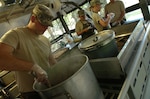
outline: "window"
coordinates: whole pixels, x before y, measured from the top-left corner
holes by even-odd
[[[76,24],[78,17],[77,19],[76,13],[77,15],[77,10],[76,10],[72,12],[63,17],[69,29],[69,30],[73,30],[75,28],[75,24]]]
[[[51,41],[55,39],[61,35],[66,32],[62,24],[61,23],[60,19],[57,19],[53,21],[53,27],[49,27],[47,30],[46,32],[45,30],[44,36],[46,36]],[[63,18],[65,21],[69,29],[69,30],[73,30],[75,29],[75,25],[78,20],[78,18],[77,11],[80,9],[76,9],[78,10],[75,10],[69,13],[64,16],[63,17]],[[141,10],[142,9],[138,9],[136,10],[128,13],[127,12],[125,16],[128,22],[129,21],[130,21],[138,19],[143,18],[143,16]],[[124,2],[125,8],[126,8],[139,3],[139,0],[121,0]],[[101,15],[104,16],[104,7],[106,3],[110,2],[110,0],[101,0],[101,2],[103,2],[102,8],[100,12]],[[80,7],[85,10],[89,10],[89,2],[87,3],[82,6]],[[53,44],[54,48],[53,47],[54,52],[58,47],[58,46],[60,47],[59,43],[58,45],[59,41],[58,40],[57,44]],[[80,36],[76,36],[78,35],[75,32],[71,34],[73,35],[71,36],[75,37],[80,38]],[[150,7],[149,8],[150,10]]]
[[[49,38],[50,42],[51,41],[55,39],[61,35],[65,32],[64,28],[61,23],[60,20],[61,19],[56,19],[58,20],[54,20],[53,23],[52,21],[53,27],[48,27],[48,28],[44,33],[43,35],[48,38]],[[51,51],[52,49],[52,53],[53,52],[60,48],[61,47],[59,43],[59,42],[52,44]]]
[[[126,13],[125,18],[126,16],[127,21],[131,21],[141,19],[143,18],[143,13],[142,15],[141,9],[136,9],[138,10],[135,10],[131,12]]]
[[[75,28],[76,22],[79,20],[78,15],[78,10],[80,9],[77,9],[71,12],[65,16],[63,16],[63,18],[65,21],[69,29],[70,30],[74,30]],[[82,36],[77,36],[77,34],[75,32],[70,34],[72,35],[74,39],[80,39],[81,37]],[[82,9],[87,10],[89,9],[89,3],[87,3],[82,6],[81,7]]]
[[[142,15],[141,9],[137,9],[137,10],[126,13],[125,18],[126,16],[127,21],[137,20],[143,18],[143,13]],[[131,1],[127,0],[121,0],[124,2],[125,6],[125,8],[126,8],[139,3],[139,0],[129,0]]]
[[[70,30],[75,29],[75,25],[78,20],[78,16],[77,13],[79,9],[78,9],[74,11],[73,11],[65,16],[63,17],[69,29]],[[87,3],[82,6],[80,7],[85,10],[86,8],[86,11],[89,7],[89,3]]]
[[[64,28],[61,23],[60,20],[61,19],[56,19],[58,20],[54,20],[53,23],[52,21],[53,27],[47,27],[49,28],[45,31],[44,36],[45,36],[50,39],[50,41],[55,39],[61,35],[65,32]]]

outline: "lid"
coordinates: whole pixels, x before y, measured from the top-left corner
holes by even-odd
[[[112,30],[106,30],[102,31],[97,34],[91,36],[81,42],[78,46],[79,49],[89,50],[89,49],[97,47],[103,46],[107,44],[112,40],[115,38],[115,32]]]

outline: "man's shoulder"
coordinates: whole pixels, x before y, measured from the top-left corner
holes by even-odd
[[[115,3],[122,3],[124,2],[120,0],[116,0]]]
[[[92,15],[92,19],[93,19],[97,18],[95,19],[99,18],[97,19],[102,18],[100,17],[102,16],[97,13],[93,12]]]
[[[109,5],[110,6],[113,4],[110,2],[106,4],[105,7],[106,9]]]
[[[82,25],[81,19],[80,21],[79,19],[76,23],[77,26]]]
[[[17,27],[13,29],[11,30],[24,30],[26,28],[24,27]]]
[[[77,23],[82,23],[81,20],[78,20]]]
[[[13,34],[11,35],[15,34],[14,35],[18,33],[17,31],[21,30],[19,29],[21,28],[14,28],[9,30],[4,34]]]
[[[28,30],[24,27],[17,27],[11,30],[12,31],[16,33],[24,33]]]

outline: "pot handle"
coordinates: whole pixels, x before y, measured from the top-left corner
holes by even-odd
[[[93,40],[95,42],[97,42],[99,39],[100,38],[96,36]]]

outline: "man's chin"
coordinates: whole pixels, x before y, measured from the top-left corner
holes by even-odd
[[[37,34],[40,35],[44,34],[45,31],[38,31]]]

